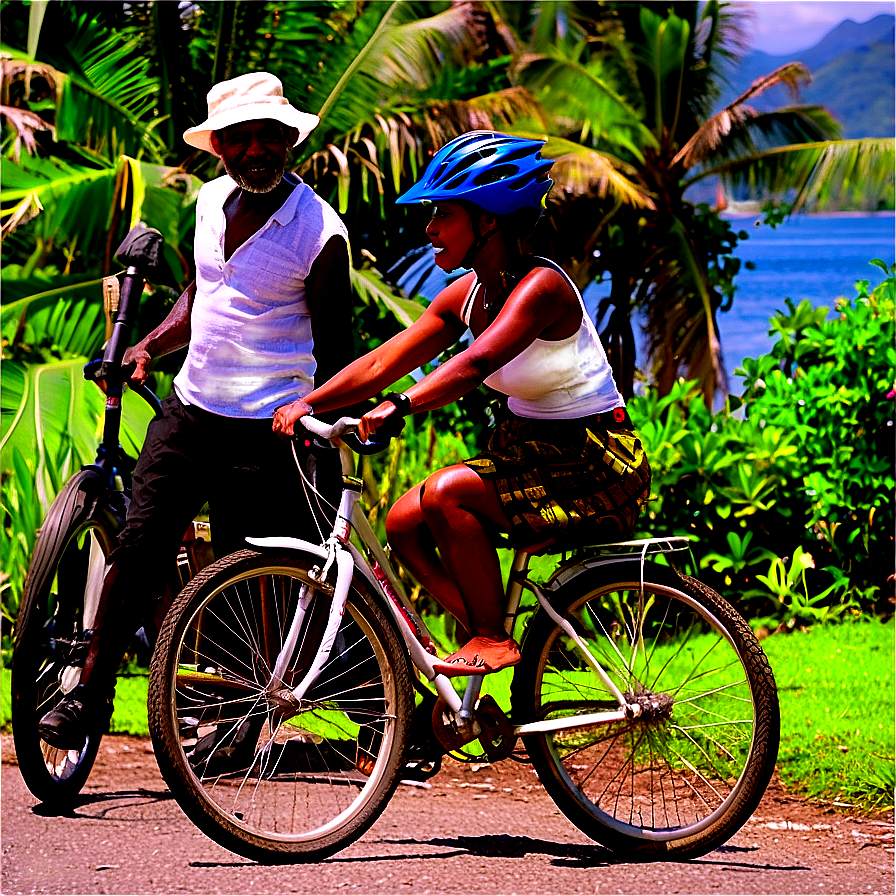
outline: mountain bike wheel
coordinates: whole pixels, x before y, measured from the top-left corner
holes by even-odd
[[[107,720],[92,728],[81,750],[59,750],[41,740],[37,727],[39,719],[77,685],[89,643],[84,634],[93,624],[107,566],[106,557],[115,545],[123,521],[107,507],[105,479],[90,469],[74,475],[55,499],[41,528],[24,585],[23,597],[16,623],[11,672],[11,715],[17,759],[24,781],[32,794],[45,803],[64,804],[76,798],[90,773]]]
[[[684,858],[703,855],[725,842],[746,822],[758,804],[773,773],[779,738],[780,719],[774,677],[763,651],[746,623],[724,599],[701,583],[659,567],[649,569],[641,592],[640,563],[630,568],[591,571],[574,579],[555,593],[554,606],[562,613],[630,704],[638,704],[641,715],[626,720],[524,736],[524,742],[543,785],[562,812],[587,835],[621,854],[661,858]],[[513,686],[514,708],[522,711],[521,721],[557,719],[619,709],[608,687],[588,665],[579,646],[541,610],[531,621]]]
[[[262,554],[246,549],[210,565],[182,591],[166,617],[153,656],[150,681],[150,729],[160,770],[183,811],[203,832],[224,847],[253,860],[278,863],[315,861],[340,849],[363,834],[383,810],[398,782],[414,704],[406,654],[393,624],[360,581],[353,583],[330,657],[299,704],[289,699],[289,688],[298,683],[312,661],[328,617],[331,596],[308,573],[323,562],[314,556],[287,552]],[[272,670],[301,596],[308,608],[295,652],[280,687],[270,686]]]

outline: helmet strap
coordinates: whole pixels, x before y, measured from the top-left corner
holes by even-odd
[[[472,263],[480,251],[493,236],[499,232],[499,228],[497,226],[485,234],[481,234],[479,226],[479,215],[483,213],[481,209],[475,206],[471,203],[464,203],[471,222],[471,227],[474,234],[474,240],[461,262],[461,266],[465,268],[472,268]]]

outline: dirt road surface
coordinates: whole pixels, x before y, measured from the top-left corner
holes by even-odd
[[[398,894],[829,894],[894,894],[894,831],[892,818],[859,818],[794,799],[773,786],[751,821],[727,845],[698,860],[679,863],[636,864],[621,862],[582,835],[554,808],[529,766],[507,761],[491,766],[467,766],[448,760],[429,786],[401,785],[390,806],[362,840],[322,863],[284,867],[262,866],[225,851],[195,829],[171,797],[159,773],[148,740],[108,736],[78,806],[61,815],[34,800],[23,785],[10,737],[2,736],[2,878],[2,894]]]

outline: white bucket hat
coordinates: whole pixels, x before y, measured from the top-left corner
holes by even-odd
[[[212,88],[207,95],[208,117],[206,121],[185,131],[182,138],[190,145],[217,155],[210,141],[212,132],[240,123],[252,120],[274,119],[300,131],[294,146],[303,141],[319,123],[319,116],[300,111],[292,106],[283,95],[282,82],[270,73],[258,71],[250,73],[219,83]]]

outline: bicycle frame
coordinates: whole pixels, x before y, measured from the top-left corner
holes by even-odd
[[[339,436],[353,430],[358,421],[344,417],[331,426],[306,415],[300,422],[312,433],[333,442],[339,448],[343,474],[343,491],[332,533],[323,545],[291,537],[245,538],[248,543],[263,548],[282,548],[310,553],[323,561],[321,571],[312,576],[324,592],[333,594],[326,627],[310,667],[300,682],[288,690],[296,701],[301,701],[329,657],[355,572],[360,573],[389,609],[414,665],[456,715],[459,726],[474,724],[472,713],[484,676],[470,675],[464,697],[459,697],[449,678],[436,672],[433,665],[440,660],[427,647],[432,644],[425,626],[411,608],[403,588],[358,502],[362,483],[355,476],[355,453]],[[516,550],[506,590],[505,630],[512,636],[524,589],[531,591],[550,618],[576,643],[588,663],[620,705],[618,710],[515,725],[513,734],[520,735],[593,726],[638,717],[642,707],[627,700],[570,624],[552,605],[548,593],[586,570],[640,557],[642,590],[646,557],[650,554],[689,551],[689,541],[684,536],[638,540],[595,546],[595,550],[618,552],[589,558],[558,570],[545,587],[534,582],[527,575],[531,552]],[[289,660],[294,654],[308,604],[307,593],[310,585],[304,585],[300,594],[299,605],[274,666],[269,689],[281,692]],[[335,586],[326,584],[327,575],[335,562],[337,572]],[[371,559],[349,541],[353,530]]]

